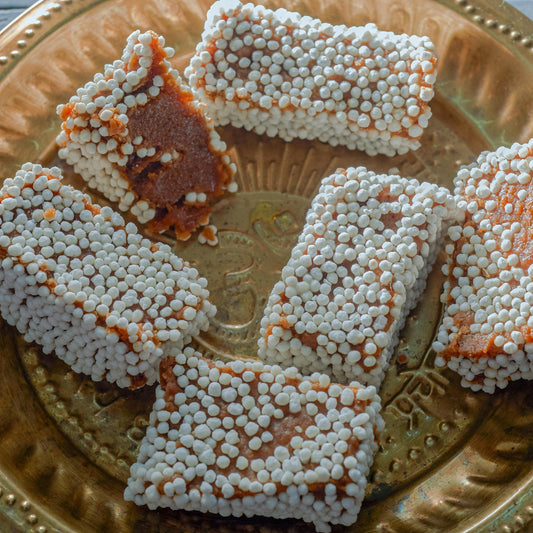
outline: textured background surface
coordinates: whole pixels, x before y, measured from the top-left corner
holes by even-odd
[[[29,7],[33,2],[30,0],[0,0],[0,29],[1,29],[23,12],[25,8]],[[507,3],[511,4],[532,19],[533,19],[533,0],[509,0]]]
[[[512,0],[508,2],[508,3],[512,5],[521,11],[525,14],[530,18],[533,19],[533,1],[531,0]]]
[[[2,28],[23,12],[23,11],[33,3],[31,0],[0,0],[0,28]]]

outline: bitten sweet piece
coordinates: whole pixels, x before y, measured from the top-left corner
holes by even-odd
[[[197,227],[208,224],[212,202],[226,190],[234,192],[237,184],[231,180],[236,168],[230,160],[225,144],[214,129],[212,120],[205,115],[205,105],[194,100],[192,94],[168,60],[174,53],[173,49],[164,47],[164,38],[150,31],[142,33],[138,30],[130,35],[120,60],[105,66],[104,73],[96,73],[93,80],[77,91],[67,104],[58,106],[58,113],[63,122],[57,141],[60,147],[59,156],[64,159],[93,187],[118,204],[121,211],[129,210],[152,231],[161,232],[173,226],[179,239],[187,239]],[[210,227],[203,235],[203,240],[212,244],[216,243],[216,233]]]
[[[310,17],[280,9],[275,11],[238,0],[221,0],[214,3],[208,13],[201,40],[185,74],[197,98],[208,103],[208,111],[218,125],[228,124],[289,141],[296,138],[311,139],[364,151],[370,155],[383,154],[391,156],[419,148],[419,140],[431,115],[429,103],[434,94],[433,88],[436,78],[436,60],[434,47],[429,38],[381,31],[372,23],[362,27],[335,26]]]
[[[92,204],[89,196],[61,182],[61,173],[59,168],[47,169],[27,162],[14,177],[6,179],[0,193],[0,313],[9,324],[17,327],[27,341],[39,343],[45,353],[53,352],[74,370],[89,375],[95,382],[104,379],[121,387],[135,388],[157,381],[160,359],[168,348],[181,345],[207,326],[216,309],[208,300],[207,282],[163,244],[155,244],[142,237],[133,223],[125,225],[123,218],[111,209]]]
[[[378,446],[376,439],[384,424],[380,414],[381,403],[374,387],[363,387],[356,382],[346,387],[330,383],[329,376],[316,374],[303,378],[294,367],[283,371],[279,366],[268,366],[259,361],[235,361],[228,363],[206,359],[189,347],[181,353],[163,360],[161,367],[161,379],[146,435],[142,443],[137,461],[131,468],[125,499],[150,508],[165,507],[238,516],[260,515],[278,518],[298,518],[313,523],[318,531],[330,531],[330,524],[350,525],[355,522],[364,496],[367,476]]]
[[[317,196],[313,199],[303,230],[279,281],[272,290],[262,319],[258,352],[261,359],[270,364],[296,367],[306,375],[316,371],[328,373],[336,381],[344,383],[354,380],[379,387],[406,316],[416,303],[422,291],[448,225],[457,215],[453,197],[446,188],[393,175],[378,175],[362,167],[340,170],[323,180]]]
[[[455,180],[455,193],[458,201],[466,210],[466,219],[463,225],[452,225],[449,230],[450,243],[446,245],[447,261],[443,268],[447,278],[441,300],[446,306],[443,320],[433,347],[437,353],[436,366],[447,366],[462,376],[461,384],[465,387],[492,393],[498,388],[505,388],[510,380],[533,378],[533,139],[526,144],[513,144],[511,148],[502,147],[493,152],[483,152],[474,163],[460,170]]]

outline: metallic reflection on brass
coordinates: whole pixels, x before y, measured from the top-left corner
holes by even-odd
[[[238,164],[240,192],[217,203],[213,216],[221,243],[214,249],[191,242],[177,244],[171,234],[149,236],[167,242],[209,279],[212,297],[220,310],[209,331],[195,341],[210,357],[253,357],[261,313],[272,284],[276,281],[303,224],[308,206],[322,177],[339,167],[364,165],[383,173],[396,166],[401,174],[449,186],[459,166],[472,160],[483,149],[533,137],[533,82],[532,23],[495,0],[378,0],[374,2],[277,0],[268,5],[280,5],[336,23],[359,24],[373,21],[385,29],[431,35],[440,59],[434,114],[419,151],[389,159],[303,141],[287,143],[228,127],[220,130]],[[456,375],[436,369],[430,344],[440,318],[441,258],[429,279],[424,299],[408,319],[383,387],[385,430],[356,530],[404,533],[448,532],[531,531],[533,527],[533,395],[527,383],[517,383],[491,397],[461,389]],[[238,532],[310,531],[304,523],[263,519],[229,519],[192,513],[153,512],[122,502],[122,490],[146,426],[154,394],[153,386],[133,393],[77,375],[58,360],[25,343],[13,329],[0,322],[0,531],[37,533],[110,531],[117,532]],[[176,67],[184,69],[199,37],[209,1],[157,0],[46,0],[0,36],[0,154],[2,178],[9,176],[26,160],[60,164],[53,142],[58,126],[54,108],[120,52],[126,36],[137,27],[155,29],[177,48]],[[66,169],[66,180],[84,189],[82,181]],[[94,193],[98,202],[109,203]]]

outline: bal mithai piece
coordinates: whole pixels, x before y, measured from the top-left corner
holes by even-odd
[[[104,73],[96,73],[93,80],[77,91],[67,104],[58,106],[58,113],[63,122],[57,141],[60,147],[59,156],[64,159],[92,186],[125,211],[130,210],[142,224],[147,223],[150,230],[158,232],[174,227],[177,237],[185,241],[197,227],[208,225],[212,202],[226,190],[234,193],[237,184],[231,180],[236,168],[226,151],[226,146],[213,127],[213,122],[205,115],[205,105],[198,103],[168,60],[174,53],[172,48],[164,48],[164,38],[150,31],[143,33],[137,30],[129,36],[121,59],[105,66]],[[216,244],[216,228],[209,226],[203,233],[201,240]]]
[[[330,383],[329,376],[316,374],[308,378],[302,377],[294,367],[286,370],[251,360],[226,363],[203,358],[200,353],[189,347],[162,361],[160,382],[146,435],[142,443],[137,461],[131,468],[125,499],[150,508],[164,507],[238,516],[260,515],[278,518],[297,518],[314,523],[317,531],[328,532],[331,524],[349,525],[355,522],[364,496],[367,476],[378,446],[377,439],[384,426],[380,413],[381,403],[374,387],[363,387],[356,382],[346,387]]]
[[[435,259],[447,227],[458,215],[453,197],[447,189],[394,175],[378,175],[362,167],[340,170],[324,179],[307,215],[306,223],[279,281],[272,290],[262,319],[258,352],[261,359],[270,364],[296,367],[303,373],[324,372],[340,383],[355,381],[379,387],[406,316],[415,305],[425,286],[427,276]]]
[[[141,236],[133,223],[125,225],[124,219],[110,208],[92,204],[90,197],[63,183],[59,168],[46,169],[28,162],[14,177],[6,179],[0,193],[0,313],[9,324],[17,327],[27,341],[39,343],[45,353],[53,352],[76,371],[90,376],[95,382],[104,379],[121,387],[135,388],[156,382],[161,358],[170,346],[181,346],[207,326],[216,309],[208,300],[207,282],[173,253],[166,244],[155,244]]]
[[[208,12],[202,38],[185,74],[196,97],[208,104],[208,112],[219,126],[228,124],[289,141],[296,138],[311,139],[364,151],[370,155],[385,154],[390,156],[416,149],[420,146],[419,140],[431,115],[429,103],[434,94],[433,88],[436,78],[436,60],[434,47],[429,38],[381,31],[372,23],[362,27],[335,26],[310,17],[280,9],[275,11],[238,0],[221,0],[214,3]]]
[[[493,152],[483,152],[474,163],[460,170],[455,180],[455,192],[458,202],[467,211],[464,225],[452,225],[449,230],[450,243],[446,245],[447,261],[443,268],[447,276],[441,301],[446,305],[443,321],[433,346],[437,353],[436,366],[447,366],[461,375],[463,386],[492,393],[498,388],[505,388],[510,380],[533,379],[533,183],[533,139],[526,144],[513,144],[510,149],[502,147]]]

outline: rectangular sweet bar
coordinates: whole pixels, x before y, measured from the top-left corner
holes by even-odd
[[[272,290],[262,319],[258,352],[261,359],[270,364],[296,367],[305,374],[317,371],[327,373],[336,381],[344,383],[354,380],[379,387],[406,316],[416,303],[422,291],[448,225],[457,215],[452,195],[443,187],[393,175],[378,175],[362,167],[340,170],[324,179],[307,215],[306,223],[279,281]]]
[[[283,9],[272,10],[237,0],[221,0],[214,3],[208,12],[202,38],[185,74],[196,97],[208,104],[208,112],[219,126],[228,124],[289,141],[296,138],[313,139],[364,151],[371,155],[379,153],[391,156],[416,149],[420,146],[419,140],[431,115],[429,103],[434,94],[433,88],[436,78],[436,60],[434,47],[429,38],[381,31],[373,24],[360,27],[336,26]]]
[[[286,370],[257,361],[234,361],[227,363],[205,359],[200,353],[189,347],[162,361],[160,382],[146,435],[141,445],[137,461],[131,468],[125,499],[150,508],[164,507],[239,516],[260,515],[279,518],[298,518],[313,523],[318,531],[330,531],[329,523],[349,525],[355,522],[364,496],[367,476],[377,448],[377,435],[383,428],[380,400],[374,387],[363,387],[355,383],[345,387],[330,383],[328,376],[316,374],[308,378],[302,377],[294,367]]]
[[[93,80],[77,90],[68,103],[58,106],[58,113],[63,122],[57,141],[60,147],[59,156],[74,167],[75,171],[93,187],[118,204],[121,211],[131,210],[141,223],[148,223],[149,229],[159,232],[174,226],[178,239],[186,240],[197,227],[208,225],[212,202],[226,190],[234,192],[237,185],[231,180],[236,168],[226,151],[226,146],[214,129],[212,121],[205,115],[205,106],[194,99],[189,88],[168,61],[174,53],[172,48],[166,47],[164,38],[150,31],[142,33],[138,29],[129,36],[121,58],[106,66],[103,73],[97,73]],[[216,243],[215,227],[211,227],[202,234],[200,240]]]
[[[526,144],[514,144],[509,148],[502,147],[493,152],[483,152],[474,163],[460,170],[455,179],[455,192],[458,202],[467,211],[464,224],[451,226],[449,232],[450,241],[446,246],[447,262],[442,269],[447,277],[441,299],[446,306],[442,323],[433,347],[437,353],[436,366],[447,366],[462,376],[461,384],[466,387],[491,393],[517,379],[533,379],[533,294],[532,211],[533,139]]]
[[[208,299],[207,281],[174,254],[167,245],[153,243],[139,234],[134,224],[125,224],[124,219],[110,208],[92,204],[89,196],[61,182],[61,173],[59,168],[48,169],[27,162],[13,177],[6,179],[0,193],[0,313],[9,324],[17,327],[27,341],[41,344],[45,353],[53,352],[76,371],[89,375],[95,382],[104,379],[121,387],[135,388],[156,382],[161,357],[167,346],[180,346],[208,325],[208,319],[217,311]]]

